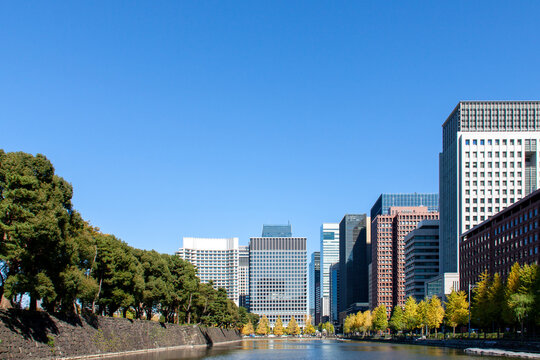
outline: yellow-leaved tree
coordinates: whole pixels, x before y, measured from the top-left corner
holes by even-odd
[[[277,317],[276,323],[273,330],[274,335],[279,336],[283,335],[284,333],[284,329],[282,321],[280,316]]]

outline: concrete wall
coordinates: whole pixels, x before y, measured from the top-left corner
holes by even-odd
[[[235,330],[166,324],[150,321],[103,317],[96,316],[92,317],[88,316],[84,317],[74,316],[68,317],[52,316],[43,312],[34,312],[9,309],[0,311],[0,359],[18,359],[53,358],[138,350],[182,346],[207,346],[219,343],[241,340],[239,333]]]

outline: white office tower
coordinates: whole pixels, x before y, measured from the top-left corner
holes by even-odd
[[[177,253],[181,258],[188,261],[196,267],[198,272],[197,276],[205,283],[212,281],[214,288],[225,288],[229,298],[239,305],[239,277],[238,273],[239,265],[239,251],[238,238],[203,238],[183,237],[183,246]]]
[[[339,262],[339,223],[323,223],[321,227],[320,242],[320,249],[321,253],[320,257],[321,271],[321,316],[323,320],[330,315],[330,268],[332,264]]]
[[[440,155],[440,181],[439,186],[440,202],[440,273],[458,272],[458,239],[462,233],[485,220],[538,188],[538,143],[540,139],[540,101],[461,101],[443,124],[443,149]]]

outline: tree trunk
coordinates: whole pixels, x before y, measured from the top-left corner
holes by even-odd
[[[96,295],[93,300],[92,305],[92,313],[95,314],[95,306],[96,302],[99,298],[102,286],[103,278],[102,276],[100,279],[98,291]]]
[[[31,311],[36,311],[37,309],[37,299],[35,297],[31,296],[30,300],[29,309]]]

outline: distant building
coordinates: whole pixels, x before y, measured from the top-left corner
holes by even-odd
[[[441,273],[437,276],[425,281],[425,295],[429,298],[435,296],[439,297],[442,301],[446,301],[446,296],[452,292],[452,290],[459,291],[459,274],[446,272],[447,273]]]
[[[458,272],[458,242],[460,235],[539,188],[538,163],[539,159],[538,144],[540,137],[540,101],[460,101],[443,124],[443,138],[442,151],[439,156],[440,230],[441,256],[441,272]]]
[[[249,310],[249,246],[239,246],[239,265],[238,272],[239,278],[238,282],[239,286],[239,306],[244,307]]]
[[[429,212],[438,212],[439,208],[439,195],[436,193],[412,193],[394,194],[384,193],[386,194],[381,194],[372,207],[371,210],[370,216],[372,220],[378,215],[389,215],[391,207],[410,207],[423,206],[427,207]]]
[[[321,257],[320,261],[321,265],[321,321],[327,321],[327,319],[330,315],[330,266],[335,263],[339,263],[339,224],[335,223],[323,223],[321,227],[320,241]]]
[[[330,266],[329,278],[330,278],[329,290],[330,300],[330,310],[329,321],[335,325],[337,325],[339,321],[339,312],[340,294],[339,290],[340,286],[340,278],[339,274],[340,268],[340,263],[335,263]]]
[[[300,326],[305,326],[305,317],[308,313],[307,290],[307,268],[306,237],[252,237],[250,241],[250,279],[249,283],[250,289],[250,311],[261,316],[266,315],[272,327],[279,316],[286,325],[293,315]]]
[[[340,313],[348,309],[352,304],[359,303],[368,303],[369,299],[368,286],[368,266],[371,261],[371,247],[370,224],[370,218],[363,214],[346,214],[342,220],[339,227],[340,231],[339,256],[340,272],[339,270],[340,282],[339,293],[340,301],[338,309]]]
[[[263,225],[262,236],[263,237],[292,237],[292,228],[290,224],[286,224],[288,225]]]
[[[479,279],[480,274],[485,271],[491,276],[498,272],[502,279],[506,279],[514,263],[525,264],[540,264],[539,241],[540,229],[539,225],[540,219],[539,211],[540,205],[540,190],[536,190],[529,195],[467,231],[460,237],[460,290],[467,290],[469,284],[475,284]]]
[[[320,322],[321,318],[321,312],[320,281],[320,252],[313,252],[311,257],[311,261],[309,267],[309,290],[310,310],[310,314],[312,317],[312,322],[315,326]]]
[[[425,282],[439,275],[439,220],[423,220],[418,223],[418,227],[406,235],[404,240],[405,244],[405,298],[411,296],[419,301],[425,298]]]
[[[424,219],[438,219],[438,212],[430,212],[426,206],[415,206],[413,207],[391,207],[387,215],[377,215],[372,223],[372,282],[372,297],[371,306],[374,308],[382,304],[386,305],[387,309],[391,309],[397,305],[404,305],[405,295],[405,275],[404,271],[405,261],[404,249],[405,245],[404,239],[407,234],[416,228],[417,224]]]
[[[203,238],[183,237],[183,247],[178,250],[177,255],[194,265],[198,270],[197,276],[205,283],[212,281],[214,288],[223,288],[227,291],[228,297],[238,305],[239,303],[238,272],[239,266],[239,251],[238,238]]]

